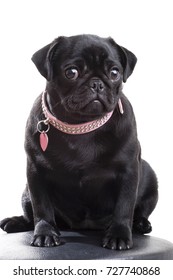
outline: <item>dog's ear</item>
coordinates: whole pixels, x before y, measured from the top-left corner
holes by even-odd
[[[53,77],[53,67],[52,62],[54,54],[58,47],[59,42],[61,37],[55,39],[52,43],[47,45],[39,50],[33,54],[32,58],[31,58],[38,70],[41,74],[43,76],[49,81],[51,81]]]
[[[127,79],[132,73],[136,64],[137,60],[136,56],[130,51],[127,49],[123,47],[118,45],[112,38],[109,38],[109,42],[117,49],[118,49],[119,55],[120,55],[121,63],[123,67],[124,72],[123,73],[123,82],[126,82]]]

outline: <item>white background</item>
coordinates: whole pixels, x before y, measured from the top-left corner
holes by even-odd
[[[61,35],[72,35],[84,33],[96,34],[105,37],[112,36],[116,42],[134,52],[138,58],[138,62],[133,74],[124,86],[124,92],[131,102],[135,112],[138,128],[138,134],[142,147],[142,156],[150,163],[157,173],[159,184],[159,203],[150,218],[153,226],[152,235],[173,241],[173,190],[172,177],[173,139],[172,131],[173,109],[173,82],[173,42],[172,38],[173,30],[172,1],[147,0],[143,1],[135,0],[120,1],[112,0],[100,1],[94,0],[90,1],[64,0],[60,1],[46,0],[25,1],[19,0],[3,0],[0,5],[0,25],[1,31],[0,56],[0,76],[1,80],[0,97],[0,160],[1,164],[0,173],[0,219],[8,216],[21,214],[20,198],[26,182],[25,170],[26,166],[26,159],[23,145],[24,141],[25,123],[34,100],[45,89],[45,80],[38,72],[30,59],[33,53],[40,48],[49,43],[55,38]]]

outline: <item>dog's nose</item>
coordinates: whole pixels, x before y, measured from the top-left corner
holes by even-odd
[[[103,91],[104,89],[104,84],[101,80],[97,79],[92,79],[90,82],[90,87],[93,91],[98,93]]]

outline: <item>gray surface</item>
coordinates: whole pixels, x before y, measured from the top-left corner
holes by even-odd
[[[55,260],[76,260],[107,259],[125,259],[129,260],[146,259],[146,260],[153,259],[164,260],[168,259],[173,260],[173,244],[170,242],[159,238],[148,236],[141,236],[133,235],[134,245],[133,249],[126,251],[116,251],[103,248],[100,246],[101,242],[102,236],[99,232],[76,232],[68,231],[66,232],[61,232],[61,238],[64,244],[58,247],[48,248],[43,248],[33,247],[29,245],[33,236],[33,232],[26,232],[22,233],[8,234],[4,233],[0,235],[0,260],[5,259],[9,260],[22,259],[31,260],[35,259],[50,260],[50,259]]]

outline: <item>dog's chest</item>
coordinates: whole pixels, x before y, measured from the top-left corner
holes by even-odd
[[[70,168],[78,169],[83,166],[87,167],[91,165],[93,162],[97,162],[99,165],[99,161],[105,157],[109,148],[106,143],[104,143],[100,140],[90,136],[86,135],[81,135],[77,136],[72,135],[68,136],[65,136],[63,140],[61,138],[58,144],[58,141],[54,150],[54,155],[56,152],[57,156],[57,161],[62,162],[62,163],[65,167]]]

